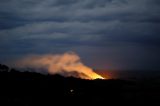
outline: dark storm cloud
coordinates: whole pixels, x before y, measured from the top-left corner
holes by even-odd
[[[112,53],[106,53],[105,57],[106,61],[110,61],[112,64],[116,64],[115,67],[120,63],[125,64],[129,64],[127,68],[132,68],[132,64],[138,64],[137,61],[141,61],[142,65],[146,60],[147,57],[148,61],[152,60],[156,61],[160,60],[159,56],[157,55],[158,49],[154,49],[160,47],[160,35],[159,37],[160,32],[159,27],[160,29],[160,4],[159,0],[44,0],[0,0],[0,37],[1,57],[5,58],[10,57],[15,57],[9,54],[15,55],[19,54],[20,55],[32,53],[64,52],[70,50],[75,50],[83,56],[90,56],[93,58],[90,54],[91,49],[95,49],[93,53],[97,54],[104,55],[106,51],[110,51]],[[142,56],[146,54],[146,50],[150,54],[155,54],[156,58],[149,57]],[[135,55],[132,55],[133,59],[130,59],[132,53],[127,51],[135,51]],[[93,60],[95,61],[104,58],[102,57],[98,57]],[[137,57],[139,51],[141,56],[138,58]],[[124,62],[119,61],[118,58],[122,58],[120,60],[124,60]],[[144,68],[142,67],[137,65],[137,68]],[[122,50],[127,52],[122,54]],[[159,64],[154,62],[150,65],[155,64]],[[146,67],[149,65],[145,63]],[[114,53],[116,52],[120,54]],[[113,58],[116,57],[118,59]],[[90,63],[91,65],[94,63]]]

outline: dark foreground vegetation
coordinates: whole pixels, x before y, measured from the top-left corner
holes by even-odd
[[[63,77],[59,75],[44,75],[36,73],[30,72],[20,72],[14,69],[10,69],[6,66],[4,65],[0,65],[0,106],[57,106],[61,105],[66,106],[71,106],[71,105],[75,106],[79,105],[83,106],[88,105],[90,106],[95,105],[99,106],[126,105],[130,106],[141,105],[156,105],[160,104],[160,80],[140,80],[136,81],[116,80],[99,80],[101,79],[93,80],[84,80],[70,77],[68,78]]]

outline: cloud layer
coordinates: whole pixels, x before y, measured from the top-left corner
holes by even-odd
[[[96,68],[123,69],[134,69],[132,68],[141,69],[160,69],[158,62],[160,62],[159,54],[160,40],[160,29],[160,2],[157,0],[115,0],[44,0],[0,0],[0,45],[1,61],[5,61],[12,58],[16,58],[28,54],[58,53],[60,53],[67,51],[75,51],[79,53],[82,57],[86,59],[86,63]],[[97,63],[92,62],[96,61]],[[108,68],[108,64],[110,65]]]

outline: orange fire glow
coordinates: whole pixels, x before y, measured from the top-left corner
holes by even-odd
[[[76,54],[72,52],[66,52],[68,53],[54,55],[52,54],[37,56],[29,56],[19,61],[18,64],[19,67],[31,67],[41,69],[45,69],[47,70],[49,74],[59,74],[65,76],[70,76],[85,79],[91,79],[89,80],[98,79],[105,79],[100,75],[96,73],[89,67],[85,65],[81,62],[80,57]]]
[[[94,79],[106,79],[100,75],[99,75],[95,73],[95,74],[90,75],[91,78]]]

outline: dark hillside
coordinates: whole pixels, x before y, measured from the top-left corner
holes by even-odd
[[[4,65],[0,65],[0,104],[3,104],[3,106],[7,105],[18,106],[40,106],[38,105],[47,106],[52,106],[56,104],[61,105],[64,103],[67,105],[102,105],[106,106],[109,104],[113,105],[114,104],[134,105],[143,104],[157,104],[159,103],[160,95],[160,84],[157,79],[157,81],[148,80],[146,81],[138,81],[114,80],[99,80],[101,79],[93,80],[86,80],[69,77],[68,78],[58,75],[43,75],[38,73],[30,72],[21,72],[17,70],[13,69],[11,69],[8,67]]]

